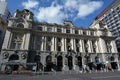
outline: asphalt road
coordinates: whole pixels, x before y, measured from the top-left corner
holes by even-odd
[[[4,74],[0,74],[0,80],[120,80],[120,71],[117,71],[113,72],[101,72],[87,73],[80,73],[68,72],[62,73],[64,72],[54,73],[42,74],[38,75],[32,74],[14,74],[8,75]]]

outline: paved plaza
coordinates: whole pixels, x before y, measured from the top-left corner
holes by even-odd
[[[120,71],[117,71],[113,72],[101,72],[87,73],[78,73],[70,72],[66,72],[62,73],[64,72],[60,72],[54,73],[55,72],[50,73],[46,73],[42,74],[42,73],[38,75],[37,73],[37,75],[33,74],[9,74],[11,75],[4,74],[0,74],[0,80],[120,80]]]

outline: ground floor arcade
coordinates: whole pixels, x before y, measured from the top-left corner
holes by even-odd
[[[23,66],[24,69],[27,69],[32,70],[36,65],[36,70],[43,71],[54,71],[52,70],[58,71],[62,71],[73,70],[78,71],[85,67],[86,66],[88,66],[90,70],[92,70],[96,68],[97,70],[101,70],[101,68],[104,66],[102,65],[103,63],[105,68],[105,66],[110,66],[114,69],[118,69],[119,68],[119,64],[118,55],[117,53],[77,53],[70,51],[72,52],[54,52],[32,51],[3,51],[3,55],[1,56],[3,56],[1,62],[2,60],[1,66],[1,70],[5,70],[5,68],[7,65],[11,66],[12,70],[18,70],[20,66]]]

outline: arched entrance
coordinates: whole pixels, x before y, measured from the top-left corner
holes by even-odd
[[[115,57],[113,56],[111,56],[110,59],[112,69],[117,69],[117,62],[115,62]]]
[[[78,65],[81,69],[82,67],[82,57],[80,56],[77,57],[78,61]]]
[[[68,56],[68,64],[69,70],[72,70],[73,66],[73,63],[72,56]]]
[[[46,71],[51,71],[53,65],[52,60],[52,56],[48,55],[46,58]]]
[[[10,67],[11,65],[12,70],[18,70],[19,66],[19,64],[14,62],[17,60],[19,60],[19,56],[16,54],[12,54],[9,58],[9,60],[7,61],[11,62]]]
[[[63,64],[63,60],[62,56],[58,56],[57,59],[57,70],[60,71],[62,70]]]
[[[34,59],[34,63],[35,62],[37,66],[37,70],[39,70],[41,65],[40,63],[41,57],[39,55],[35,55]]]

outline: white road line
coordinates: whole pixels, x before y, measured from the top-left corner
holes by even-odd
[[[96,79],[105,78],[109,78],[116,77],[120,77],[120,76],[107,76],[105,77],[92,77],[92,79]]]
[[[65,80],[80,80],[80,78],[65,78],[67,79],[62,79]]]

